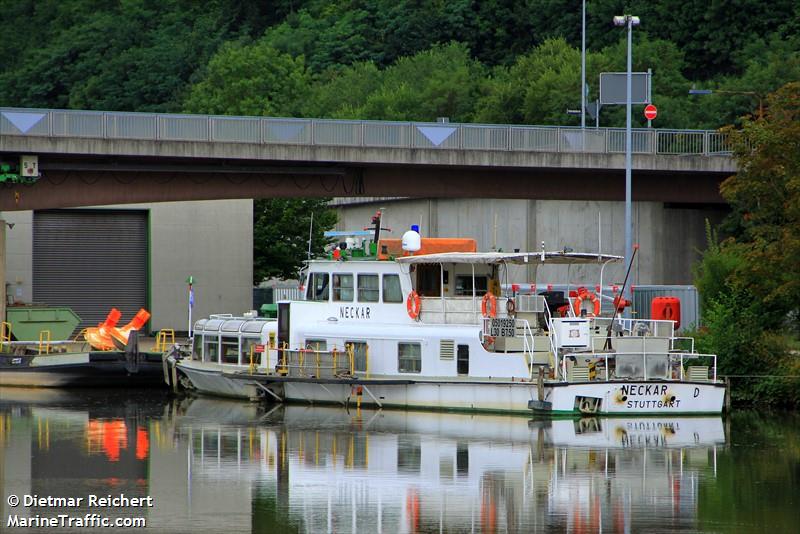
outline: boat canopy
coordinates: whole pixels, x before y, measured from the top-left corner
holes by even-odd
[[[394,260],[400,263],[413,264],[451,263],[476,264],[541,264],[545,263],[570,265],[571,264],[588,264],[595,263],[600,264],[608,262],[620,262],[624,260],[623,256],[604,254],[555,251],[553,252],[515,252],[511,253],[499,252],[472,253],[466,252],[451,252],[399,257]]]

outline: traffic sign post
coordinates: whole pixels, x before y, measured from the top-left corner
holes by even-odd
[[[648,104],[644,110],[644,115],[648,122],[648,128],[652,127],[651,126],[651,121],[657,117],[657,110],[656,106],[652,104]]]

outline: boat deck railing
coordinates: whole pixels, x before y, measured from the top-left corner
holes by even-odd
[[[84,340],[50,340],[48,336],[41,336],[41,339],[29,341],[15,341],[5,340],[0,343],[0,352],[17,355],[18,354],[29,354],[33,351],[37,355],[54,355],[66,352],[84,352],[91,349],[89,343]]]
[[[357,360],[353,346],[349,345],[343,349],[319,350],[312,348],[290,348],[286,347],[268,348],[264,353],[260,368],[256,366],[257,359],[251,354],[250,374],[258,371],[295,378],[320,378],[329,379],[354,377],[358,372],[365,373],[369,379],[369,353],[367,349],[364,360],[366,368],[357,370]],[[271,362],[275,362],[275,366],[271,367]]]
[[[607,332],[609,325],[614,335],[621,334],[624,336],[653,337],[674,338],[675,328],[675,322],[670,320],[646,319],[625,318],[621,317],[614,318],[608,317],[594,317],[592,319],[594,327],[600,327],[602,333]]]
[[[446,297],[421,297],[420,321],[429,324],[463,324],[480,325],[483,318],[481,306],[482,297],[462,296],[450,296]],[[497,317],[508,317],[506,302],[511,299],[507,297],[496,297]]]
[[[565,354],[560,358],[559,375],[555,378],[569,382],[587,382],[617,380],[707,381],[717,382],[717,356],[713,354],[706,354],[682,352],[582,352]]]

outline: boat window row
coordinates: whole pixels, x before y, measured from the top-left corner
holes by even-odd
[[[444,286],[445,294],[457,296],[473,296],[473,284],[474,286],[474,295],[480,297],[486,294],[489,289],[490,276],[484,273],[463,273],[463,268],[455,265],[445,268],[438,264],[418,264],[412,266],[416,283],[414,287],[419,295],[425,297],[438,297],[442,295],[442,290]],[[451,283],[453,273],[455,284]]]
[[[227,319],[203,319],[196,322],[194,328],[194,336],[192,352],[192,359],[205,362],[244,365],[249,365],[251,347],[263,343],[262,337],[265,333],[269,322],[261,319],[252,320]],[[271,338],[273,333],[268,333]]]
[[[398,350],[398,372],[405,373],[421,373],[422,362],[421,353],[421,343],[401,342],[397,344]],[[356,372],[367,372],[368,347],[368,343],[360,341],[345,340],[344,347],[352,346],[354,359],[353,367]],[[327,351],[327,341],[320,339],[305,339],[305,347],[312,350],[321,351]]]
[[[381,292],[384,303],[403,303],[403,297],[399,274],[366,274],[338,273],[334,274],[315,272],[310,274],[306,295],[306,300],[317,301],[328,301],[331,295],[334,302],[353,302],[356,297],[358,302],[376,303],[381,301]]]

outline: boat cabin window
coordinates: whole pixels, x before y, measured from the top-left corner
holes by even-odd
[[[333,301],[344,301],[349,302],[353,301],[353,274],[333,274]]]
[[[241,327],[244,322],[243,320],[228,320],[223,323],[220,328],[222,332],[233,332],[238,333]]]
[[[378,302],[380,297],[379,280],[379,274],[358,274],[358,300],[361,302]]]
[[[306,297],[307,300],[316,301],[328,301],[329,297],[329,275],[326,273],[311,273],[309,276],[309,280]]]
[[[327,341],[323,339],[306,339],[304,344],[306,348],[317,351],[323,351],[321,352],[327,351]]]
[[[261,344],[261,340],[256,337],[242,337],[241,341],[242,347],[240,365],[250,365],[250,356],[251,346],[253,351],[255,351],[255,345]],[[256,365],[260,362],[261,354],[253,352],[253,361]]]
[[[268,324],[267,321],[261,320],[252,320],[245,322],[241,329],[241,332],[248,333],[261,334],[262,332]]]
[[[421,343],[398,343],[398,372],[405,373],[421,373]]]
[[[440,265],[436,264],[418,264],[416,267],[416,291],[420,296],[433,297],[437,297],[441,295],[441,282],[442,274]]]
[[[203,338],[203,361],[208,362],[215,362],[215,363],[219,361],[219,339],[215,336],[204,337]]]
[[[399,274],[383,274],[383,301],[386,303],[402,303],[404,299],[402,293]]]
[[[202,332],[207,321],[207,319],[202,319],[195,322],[193,330],[195,332]]]
[[[345,346],[351,345],[353,349],[354,359],[354,371],[359,372],[366,372],[367,368],[367,343],[354,341],[345,341]]]
[[[472,296],[473,287],[472,283],[473,279],[471,275],[458,275],[456,279],[455,296]],[[488,286],[488,276],[478,276],[476,275],[474,279],[475,281],[475,296],[482,296],[486,294]]]
[[[221,349],[222,363],[231,364],[239,364],[239,342],[238,337],[222,337]]]

